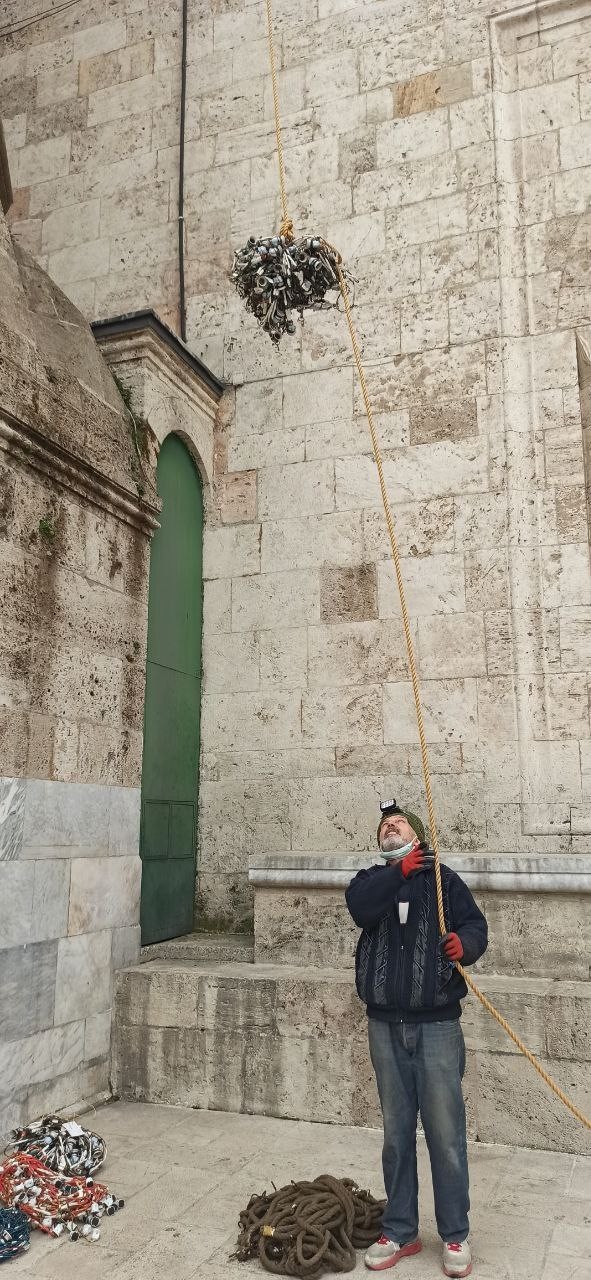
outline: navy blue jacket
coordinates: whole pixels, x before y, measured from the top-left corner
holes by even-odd
[[[440,943],[434,873],[432,867],[405,880],[399,864],[385,864],[362,870],[354,878],[346,891],[346,902],[353,920],[362,930],[356,953],[356,983],[359,996],[366,1003],[369,1017],[398,1022],[440,1021],[461,1016],[460,1000],[468,993],[466,983],[453,964],[447,960]],[[466,885],[454,871],[441,863],[444,912],[448,931],[458,933],[464,949],[463,965],[474,963],[487,948],[487,923]],[[409,901],[408,922],[401,926],[398,910],[398,901]]]

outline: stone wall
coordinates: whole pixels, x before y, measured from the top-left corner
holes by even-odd
[[[341,249],[357,282],[356,316],[397,525],[419,664],[443,848],[487,854],[588,852],[590,755],[588,683],[591,605],[585,477],[588,420],[580,414],[590,311],[587,202],[591,184],[591,3],[547,0],[528,9],[501,0],[497,19],[477,0],[276,0],[276,20],[287,178],[296,229],[321,231]],[[250,911],[246,857],[273,849],[352,851],[370,847],[379,793],[398,791],[415,808],[423,801],[412,704],[377,483],[342,317],[327,313],[312,317],[276,353],[244,313],[227,280],[232,247],[278,225],[277,174],[262,0],[213,0],[190,8],[185,220],[189,345],[237,389],[216,448],[214,501],[205,543],[205,668],[200,843],[202,902],[211,914],[237,917]],[[149,305],[178,321],[176,236],[181,0],[82,0],[79,6],[3,38],[0,65],[16,196],[14,231],[90,317]]]
[[[0,780],[0,1133],[40,1112],[108,1094],[113,971],[139,955],[139,811],[148,578],[149,535],[156,522],[152,479],[144,477],[145,501],[139,501],[137,462],[123,403],[82,316],[23,249],[14,246],[3,215],[0,220]]]

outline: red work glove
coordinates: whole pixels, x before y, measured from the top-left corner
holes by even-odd
[[[447,958],[452,961],[459,961],[463,957],[464,949],[461,941],[457,933],[452,932],[445,935],[440,942]]]
[[[402,873],[405,879],[424,868],[424,854],[421,848],[417,847],[405,856],[400,863]]]

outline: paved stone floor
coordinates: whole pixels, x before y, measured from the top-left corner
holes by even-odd
[[[101,1176],[127,1201],[124,1209],[112,1219],[105,1218],[100,1243],[53,1241],[35,1232],[29,1253],[9,1263],[5,1275],[40,1280],[223,1280],[252,1280],[253,1275],[265,1276],[258,1263],[230,1263],[227,1258],[236,1239],[238,1214],[254,1191],[328,1171],[338,1176],[353,1176],[376,1194],[381,1194],[379,1131],[138,1104],[115,1103],[87,1116],[87,1123],[106,1138],[110,1150]],[[472,1242],[475,1261],[474,1274],[482,1280],[591,1280],[591,1158],[477,1144],[471,1146]],[[420,1138],[421,1209],[423,1253],[396,1266],[396,1280],[427,1280],[440,1274],[439,1242],[435,1230],[426,1151]],[[367,1275],[361,1257],[353,1276]]]

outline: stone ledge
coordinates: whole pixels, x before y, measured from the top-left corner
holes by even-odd
[[[556,892],[575,893],[591,893],[591,855],[548,855],[533,857],[506,854],[497,857],[468,855],[445,857],[445,863],[458,873],[472,890],[515,891],[522,893]],[[255,888],[345,889],[356,870],[376,864],[375,856],[360,854],[344,854],[337,856],[326,854],[273,853],[251,859],[249,865],[249,881]]]
[[[121,1098],[344,1124],[380,1125],[380,1115],[368,1051],[366,1017],[350,975],[337,970],[300,969],[296,966],[232,964],[220,965],[147,962],[118,974],[113,1043],[113,1083]],[[465,1000],[463,1022],[468,1062],[465,1084],[470,1134],[484,1141],[507,1142],[572,1151],[586,1150],[585,1131],[540,1082],[532,1069],[474,998]],[[591,984],[507,978],[493,975],[477,981],[558,1082],[584,1111],[591,1101]]]

